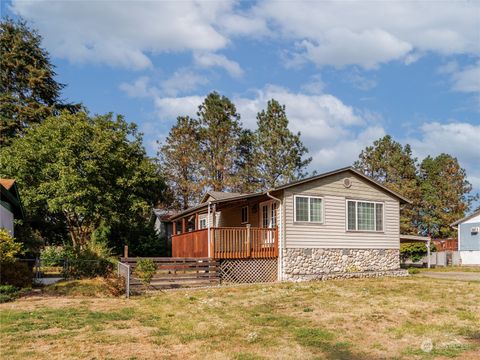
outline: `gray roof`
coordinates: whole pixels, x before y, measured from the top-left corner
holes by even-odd
[[[214,204],[237,200],[247,199],[253,197],[265,195],[269,192],[281,190],[295,186],[331,176],[342,172],[349,171],[363,178],[384,191],[394,196],[404,203],[411,203],[410,201],[401,195],[394,191],[393,191],[369,177],[360,172],[352,167],[345,167],[336,170],[324,173],[282,185],[266,191],[257,193],[249,194],[218,192],[207,192],[203,198],[201,203],[195,206],[180,212],[172,216],[172,220],[204,208],[208,206],[208,202],[205,202],[208,195],[212,196],[215,200],[210,203]]]
[[[455,226],[474,217],[478,215],[480,215],[480,207],[479,209],[473,212],[472,214],[468,215],[461,219],[456,221],[457,222],[452,223],[451,226]]]

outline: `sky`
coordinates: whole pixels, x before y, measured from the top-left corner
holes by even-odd
[[[1,3],[2,16],[22,17],[38,30],[56,68],[59,82],[67,84],[62,96],[67,100],[82,103],[93,113],[117,112],[140,126],[148,154],[154,157],[158,146],[155,141],[164,139],[178,115],[196,115],[197,107],[208,93],[214,90],[230,98],[236,105],[244,127],[255,129],[257,112],[265,108],[268,100],[274,98],[285,105],[291,129],[300,132],[313,160],[309,169],[321,172],[353,164],[364,147],[386,134],[403,144],[409,144],[418,160],[445,152],[458,158],[476,192],[480,192],[480,1],[195,1],[83,1],[13,0]]]

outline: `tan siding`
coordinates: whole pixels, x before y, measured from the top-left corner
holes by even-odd
[[[241,227],[247,225],[241,223],[241,207],[236,207],[234,208],[223,209],[220,216],[219,225],[221,227]],[[258,227],[259,222],[258,220],[259,214],[257,205],[257,212],[253,214],[253,206],[249,205],[249,222],[252,227]]]
[[[399,248],[399,200],[363,179],[347,172],[324,179],[286,189],[284,193],[286,238],[286,248]],[[346,202],[347,198],[379,201],[384,203],[384,232],[380,233],[366,232],[346,232]],[[324,224],[302,224],[294,223],[294,207],[293,203],[295,194],[308,194],[324,197]],[[349,188],[344,188],[343,183],[344,178],[349,178],[353,185]]]

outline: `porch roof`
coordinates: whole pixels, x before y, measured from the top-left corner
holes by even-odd
[[[244,194],[228,197],[222,198],[208,202],[203,202],[198,205],[189,208],[183,211],[176,214],[169,219],[172,221],[174,221],[178,219],[207,209],[209,202],[211,205],[218,204],[232,203],[237,201],[253,199],[253,198],[266,196],[267,191],[263,192],[250,194]]]

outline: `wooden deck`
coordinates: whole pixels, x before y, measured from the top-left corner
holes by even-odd
[[[210,229],[210,243],[209,245],[208,229],[203,229],[175,235],[172,235],[172,257],[190,257],[194,258],[203,257],[207,257],[215,259],[235,259],[258,258],[274,258],[278,257],[278,233],[277,229],[265,228],[239,227],[219,227]]]

